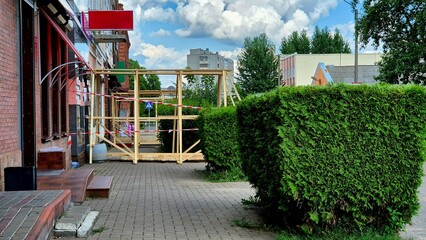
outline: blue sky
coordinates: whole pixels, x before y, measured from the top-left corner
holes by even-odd
[[[141,65],[148,69],[173,69],[186,67],[186,56],[191,48],[208,48],[213,52],[217,52],[226,57],[236,60],[243,46],[243,42],[246,37],[254,37],[264,32],[275,45],[278,52],[282,37],[288,36],[291,32],[306,29],[309,35],[317,25],[322,28],[326,26],[333,30],[337,27],[353,49],[354,45],[353,40],[354,16],[349,5],[342,0],[198,0],[121,0],[125,10],[134,10],[134,30],[129,32],[131,44],[130,53],[130,58],[137,60]],[[163,87],[171,85],[169,80],[161,77]],[[373,52],[373,48],[369,47],[361,51]]]

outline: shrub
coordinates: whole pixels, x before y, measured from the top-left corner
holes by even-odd
[[[425,88],[418,86],[392,86],[384,85],[366,86],[335,85],[330,87],[305,87],[283,88],[258,96],[250,96],[238,104],[237,111],[241,157],[244,171],[255,188],[261,201],[273,211],[279,211],[288,221],[300,226],[304,231],[310,233],[340,226],[362,230],[368,228],[391,231],[398,231],[409,221],[419,208],[417,193],[423,172],[422,165],[424,158],[426,103]]]
[[[158,134],[158,140],[162,143],[162,147],[164,152],[172,152],[173,135],[173,131],[160,131]],[[183,150],[187,149],[200,139],[198,131],[183,131],[182,135],[183,139]],[[158,116],[170,115],[174,116],[175,107],[164,105],[157,105],[157,112]],[[169,130],[173,129],[173,120],[159,120],[159,130]],[[192,129],[197,128],[197,123],[193,120],[182,120],[182,129]],[[201,110],[190,108],[182,108],[183,115],[198,115]],[[183,104],[189,106],[198,106],[193,102],[189,100],[184,100]],[[198,145],[189,152],[194,152],[199,150],[200,148]],[[171,100],[167,103],[174,103],[177,101],[171,101]]]
[[[202,112],[199,119],[199,126],[201,138],[201,145],[202,151],[208,164],[207,169],[217,172],[227,172],[237,179],[241,178],[243,175],[241,168],[241,162],[239,154],[236,112],[235,107],[226,107],[224,108],[214,109],[203,111]]]

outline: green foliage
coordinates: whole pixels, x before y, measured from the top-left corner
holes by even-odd
[[[162,144],[163,151],[168,153],[172,152],[173,134],[173,131],[159,132],[157,137]],[[182,135],[183,137],[183,149],[187,149],[200,139],[199,132],[197,131],[183,131]],[[177,108],[165,105],[158,105],[157,108],[158,108],[157,112],[159,116],[164,115],[175,116],[175,108],[177,112]],[[159,130],[169,130],[173,129],[173,120],[159,120]],[[197,123],[193,120],[182,120],[183,129],[190,129],[197,128]],[[195,109],[187,108],[182,108],[183,115],[199,115],[199,110]],[[198,106],[196,102],[183,99],[183,105],[192,106]],[[196,146],[189,152],[194,152],[198,151],[201,147]],[[168,100],[167,103],[176,103],[176,100]]]
[[[240,179],[244,176],[241,170],[241,162],[239,153],[236,111],[235,107],[224,107],[226,108],[213,109],[209,109],[201,112],[198,123],[201,139],[201,148],[207,162],[208,163],[207,170],[214,172],[221,172],[231,176],[236,180]]]
[[[197,170],[197,171],[202,177],[205,181],[212,182],[233,182],[246,181],[246,180],[242,174],[241,170],[237,170],[231,171],[232,170],[218,171],[212,171],[207,165],[206,169],[202,170]]]
[[[100,227],[92,229],[92,235],[94,234],[101,233],[106,230],[108,229],[108,228],[104,226],[100,226]]]
[[[280,240],[343,240],[341,239],[348,240],[399,240],[403,239],[394,233],[384,233],[375,231],[370,229],[366,231],[361,232],[357,231],[353,232],[348,232],[341,229],[336,230],[320,234],[312,235],[308,235],[299,233],[289,232],[291,233],[283,232],[275,239]]]
[[[245,38],[244,47],[241,54],[238,57],[238,67],[239,75],[237,77],[242,91],[239,93],[243,96],[250,94],[268,91],[276,87],[278,82],[279,72],[278,73],[279,60],[276,56],[274,44],[269,41],[267,35],[263,33],[257,37],[252,38]]]
[[[364,13],[359,22],[358,29],[361,39],[366,46],[371,40],[376,48],[382,44],[384,53],[383,57],[379,65],[379,75],[376,79],[383,82],[398,84],[416,83],[426,85],[426,66],[425,62],[426,56],[426,2],[423,0],[406,1],[400,0],[376,1],[370,0],[364,0]]]
[[[339,53],[351,53],[350,49],[349,44],[343,37],[337,27],[332,34],[327,27],[321,29],[317,25],[311,40],[310,40],[305,30],[302,30],[300,34],[295,30],[288,38],[283,37],[280,50],[281,54],[292,54],[296,53],[300,54],[304,54]]]
[[[139,75],[139,89],[142,90],[161,90],[161,83],[158,76],[156,75]],[[130,59],[129,60],[129,69],[145,69],[144,67],[140,66],[138,62],[136,60]],[[129,84],[130,89],[133,90],[134,88],[134,75],[130,75]]]
[[[349,46],[349,42],[345,41],[339,30],[335,28],[334,34],[330,32],[328,28],[321,29],[317,26],[316,26],[311,42],[311,54],[336,53],[352,53]]]
[[[183,97],[199,103],[203,105],[215,105],[217,100],[217,85],[214,76],[210,75],[204,75],[197,79],[195,76],[188,76],[188,83],[183,85],[184,92]]]
[[[379,231],[396,232],[409,222],[419,207],[417,192],[423,173],[422,166],[425,156],[425,146],[426,90],[419,86],[393,86],[383,85],[367,86],[336,85],[327,87],[305,87],[283,88],[261,95],[248,97],[237,105],[237,116],[239,127],[239,138],[243,171],[255,188],[262,204],[273,212],[282,212],[284,221],[298,226],[306,233],[313,233],[331,230],[337,227],[359,231],[371,228]]]
[[[302,54],[309,54],[311,51],[311,46],[310,48],[311,43],[306,31],[307,30],[303,30],[300,34],[296,31],[295,31],[287,38],[284,37],[282,40],[280,50],[282,54],[291,54],[295,53]]]

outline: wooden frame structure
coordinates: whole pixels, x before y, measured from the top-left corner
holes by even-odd
[[[199,75],[210,75],[217,76],[217,83],[218,87],[217,98],[217,107],[228,106],[228,96],[233,106],[235,105],[234,96],[239,100],[241,99],[234,84],[230,70],[192,70],[188,69],[168,70],[117,69],[100,69],[93,72],[91,76],[90,99],[91,110],[90,119],[90,144],[89,163],[92,164],[93,158],[93,148],[97,142],[104,141],[120,151],[112,154],[122,160],[131,160],[135,165],[139,161],[147,160],[150,161],[175,161],[181,165],[184,161],[197,160],[204,160],[201,150],[194,153],[188,152],[193,148],[201,141],[199,140],[186,150],[183,149],[183,134],[182,124],[183,120],[195,120],[199,115],[183,115],[182,110],[183,106],[182,102],[183,80],[184,76]],[[105,78],[110,74],[115,75],[133,75],[135,79],[139,79],[140,75],[176,75],[176,91],[166,91],[162,90],[154,91],[150,90],[146,91],[139,90],[139,81],[134,81],[134,91],[129,91],[125,93],[113,93],[111,96],[100,93],[99,84],[101,76]],[[153,121],[157,122],[163,119],[174,120],[173,129],[173,142],[172,153],[139,153],[139,147],[147,142],[140,138],[142,133],[140,128],[141,122],[149,122]],[[140,117],[140,102],[144,102],[163,103],[166,95],[174,95],[177,100],[177,104],[173,104],[175,109],[175,114],[171,116],[159,116],[155,113],[155,118]],[[134,135],[131,143],[133,147],[128,147],[124,141],[115,133],[119,131],[116,123],[124,121],[134,123]],[[133,103],[133,117],[119,117],[117,106],[118,101],[128,101]],[[112,97],[112,105],[111,116],[102,116],[103,101],[105,97]],[[107,129],[105,125],[106,121],[111,121],[114,129]],[[111,138],[105,137],[103,133],[110,133]]]

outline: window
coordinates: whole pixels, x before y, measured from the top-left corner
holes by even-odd
[[[67,129],[67,92],[66,81],[68,77],[67,72],[67,67],[63,67],[53,71],[51,70],[69,61],[68,60],[68,47],[61,37],[50,24],[42,15],[40,18],[40,65],[42,78],[46,77],[41,85],[41,116],[42,138],[42,143],[56,138],[60,138],[66,135]]]
[[[208,62],[208,56],[201,56],[199,57],[200,63]]]

